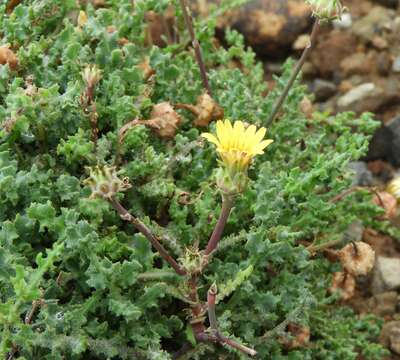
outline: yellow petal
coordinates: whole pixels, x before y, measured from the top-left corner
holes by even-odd
[[[202,133],[201,136],[205,138],[210,142],[216,144],[214,145],[220,146],[220,144],[218,140],[213,134],[209,133]]]
[[[260,143],[261,141],[264,137],[266,133],[267,129],[265,127],[261,127],[256,133],[254,137],[254,140],[255,144]]]
[[[268,139],[266,140],[265,140],[256,145],[253,149],[253,154],[263,154],[263,150],[272,143],[273,143],[273,140],[269,139]]]
[[[233,147],[236,149],[241,149],[243,148],[243,144],[244,136],[243,136],[245,131],[243,122],[239,121],[235,121],[234,126],[234,137],[233,141],[234,141]]]
[[[250,125],[246,130],[244,136],[244,148],[246,151],[250,151],[254,145],[253,140],[254,136],[256,132],[256,126],[254,125]]]
[[[225,125],[224,134],[224,145],[223,143],[224,148],[229,149],[232,145],[233,132],[233,128],[231,123],[229,120],[225,120],[224,125]]]
[[[223,121],[219,120],[216,125],[216,131],[217,137],[222,147],[224,147],[224,145],[226,137],[225,130],[225,126]]]

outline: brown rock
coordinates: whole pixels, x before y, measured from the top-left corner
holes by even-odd
[[[349,304],[357,313],[364,314],[373,314],[380,317],[390,318],[395,315],[400,301],[399,294],[395,291],[390,291],[378,294],[367,299],[364,297],[360,296],[351,300]]]
[[[347,57],[353,54],[357,44],[357,40],[351,33],[335,30],[325,35],[321,36],[315,48],[311,53],[311,61],[319,70],[322,77],[328,77],[338,70],[338,65]]]
[[[400,355],[400,321],[391,321],[386,323],[383,327],[380,337],[380,343],[391,350],[395,353],[399,355]]]
[[[378,6],[374,6],[371,10],[366,16],[361,18],[354,23],[353,28],[353,32],[362,40],[367,43],[372,42],[375,37],[381,35],[383,31],[387,30],[391,23],[396,13],[393,10]]]
[[[357,74],[366,74],[371,73],[371,69],[376,68],[373,66],[376,61],[372,53],[367,55],[363,53],[356,53],[342,60],[340,64],[340,67],[345,77]]]

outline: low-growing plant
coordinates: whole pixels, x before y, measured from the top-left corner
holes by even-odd
[[[81,1],[44,0],[23,2],[12,9],[0,4],[1,40],[18,59],[18,65],[0,64],[0,291],[0,356],[9,359],[229,359],[253,356],[262,359],[356,359],[360,354],[369,359],[381,359],[385,351],[375,343],[381,322],[372,316],[358,317],[348,308],[335,306],[338,294],[329,295],[332,273],[341,267],[328,261],[317,251],[331,244],[345,244],[344,232],[355,220],[370,224],[383,212],[372,202],[369,190],[348,191],[353,177],[346,164],[365,155],[371,135],[378,124],[367,113],[358,118],[351,114],[304,113],[299,105],[309,96],[291,73],[292,61],[287,61],[273,91],[267,93],[262,64],[256,62],[254,52],[245,48],[242,36],[231,29],[226,32],[227,48],[218,45],[214,38],[217,16],[244,1],[222,1],[206,19],[197,19],[193,34],[186,1],[137,0]],[[151,44],[146,16],[151,10],[162,18],[169,8],[174,10],[173,36],[162,49]],[[266,137],[264,126],[270,123]]]

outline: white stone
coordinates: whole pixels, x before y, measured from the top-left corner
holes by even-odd
[[[344,108],[348,107],[349,106],[374,94],[375,92],[376,87],[374,83],[364,83],[352,89],[338,99],[338,106]]]
[[[334,20],[333,23],[334,27],[340,29],[346,29],[351,27],[352,25],[352,17],[350,13],[344,13],[343,15],[342,13],[341,19]]]
[[[391,258],[380,256],[376,260],[373,277],[372,284],[372,292],[375,294],[381,293],[385,291],[391,290],[395,290],[400,288],[400,258]]]

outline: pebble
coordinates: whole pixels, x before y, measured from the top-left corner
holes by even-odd
[[[392,290],[396,290],[400,288],[400,258],[391,258],[380,256],[379,255],[376,259],[375,267],[372,280],[371,289],[374,294],[378,294],[387,291]]]
[[[333,82],[322,79],[315,79],[311,87],[311,90],[314,94],[317,101],[324,101],[328,99],[336,93],[337,89],[336,85]]]
[[[349,163],[348,168],[354,172],[352,186],[369,186],[373,185],[373,176],[371,172],[368,168],[366,163],[362,161],[355,161]],[[352,241],[359,241],[362,239],[352,239]]]
[[[338,106],[341,108],[346,108],[372,95],[373,95],[375,90],[376,90],[376,86],[372,83],[364,83],[352,89],[338,99]]]
[[[347,29],[351,27],[353,22],[352,19],[352,17],[350,13],[344,13],[341,17],[341,19],[334,20],[333,23],[334,27],[338,29]]]
[[[399,355],[400,355],[400,321],[388,321],[383,327],[380,338],[380,342],[383,346],[387,347],[395,353]]]
[[[393,62],[392,68],[393,72],[400,72],[400,56],[399,56],[395,58]]]

